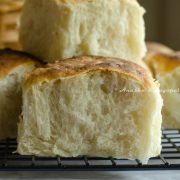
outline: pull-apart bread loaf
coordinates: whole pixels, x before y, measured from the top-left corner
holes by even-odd
[[[146,48],[144,40],[145,34],[144,22],[143,18],[144,10],[138,3],[136,0],[26,0],[23,11],[23,14],[21,20],[21,24],[20,37],[24,50],[33,54],[43,59],[47,62],[54,62],[58,59],[60,60],[82,55],[95,55],[109,57],[117,57],[132,61],[141,64],[141,60],[145,56]]]
[[[13,138],[17,137],[17,124],[19,117],[20,114],[22,110],[22,87],[21,89],[22,84],[22,80],[25,74],[35,69],[37,62],[35,58],[27,54],[16,51],[8,50],[0,50],[0,139],[11,138]]]
[[[146,58],[146,62],[149,66],[151,69],[153,73],[155,78],[159,81],[160,85],[161,92],[164,102],[164,106],[162,111],[163,119],[163,127],[168,128],[180,128],[180,109],[179,111],[180,103],[180,54],[175,52],[171,52],[171,53],[166,51],[166,53],[164,52],[149,52]]]
[[[22,118],[18,127],[18,152],[23,155],[52,156],[58,155],[67,157],[83,155],[107,157],[111,156],[119,158],[139,159],[145,164],[150,157],[159,155],[161,148],[161,123],[162,119],[161,115],[162,101],[158,86],[144,69],[133,63],[118,59],[88,56],[83,56],[65,60],[57,63],[49,65],[45,68],[41,68],[37,69],[32,73],[26,76],[23,87],[23,107]]]

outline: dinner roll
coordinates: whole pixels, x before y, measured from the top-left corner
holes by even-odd
[[[47,62],[54,62],[58,59],[60,60],[76,56],[85,55],[94,55],[124,58],[128,60],[140,63],[146,52],[146,48],[144,40],[145,34],[144,22],[143,18],[144,10],[138,3],[136,0],[84,0],[86,1],[78,0],[26,0],[21,20],[20,40],[25,51],[29,52],[43,59]]]
[[[31,71],[35,68],[37,63],[35,58],[34,57],[27,54],[16,51],[8,50],[0,50],[0,139],[10,138],[14,138],[17,137],[17,123],[21,112],[22,100],[22,92],[21,88],[23,76],[27,73]]]
[[[146,164],[149,158],[159,155],[161,148],[161,118],[162,99],[160,95],[158,86],[144,69],[133,63],[118,59],[88,56],[83,56],[61,61],[55,64],[50,64],[45,68],[39,68],[32,73],[26,76],[23,86],[23,108],[22,117],[18,127],[18,152],[23,155],[52,156],[60,155],[66,157],[75,157],[80,155],[84,155],[102,157],[109,157],[137,159]]]
[[[146,61],[153,73],[155,78],[160,82],[160,87],[162,96],[164,100],[164,105],[162,113],[163,115],[163,127],[168,128],[180,128],[180,113],[179,109],[180,105],[180,54],[175,52],[170,54],[164,53],[156,53],[149,55],[146,57]]]

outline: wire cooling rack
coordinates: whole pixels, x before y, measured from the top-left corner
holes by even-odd
[[[160,156],[150,159],[148,165],[143,165],[137,160],[133,161],[124,159],[104,158],[86,157],[86,156],[75,158],[62,158],[58,157],[54,158],[39,157],[31,156],[23,156],[16,154],[11,153],[16,150],[16,145],[17,147],[16,141],[11,139],[0,141],[0,171],[130,171],[153,170],[180,170],[180,130],[163,130],[162,143],[163,148]]]

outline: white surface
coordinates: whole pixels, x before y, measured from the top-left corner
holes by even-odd
[[[90,180],[139,180],[180,180],[180,171],[143,171],[139,172],[38,172],[34,173],[24,172],[11,172],[13,173],[6,172],[0,173],[0,180],[12,180],[16,179],[25,180],[31,180],[29,179],[36,180],[42,180],[40,179],[47,180],[83,180],[81,179]]]

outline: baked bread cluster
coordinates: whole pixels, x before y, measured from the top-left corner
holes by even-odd
[[[8,52],[6,56],[0,57],[0,87],[0,97],[2,101],[0,109],[0,118],[2,138],[11,137],[16,137],[18,121],[18,143],[17,152],[22,155],[53,156],[75,157],[83,155],[103,157],[138,159],[145,164],[149,158],[159,155],[161,150],[161,126],[162,120],[161,111],[163,103],[158,84],[146,68],[140,66],[145,66],[143,60],[146,52],[144,22],[143,18],[144,10],[135,0],[26,0],[21,20],[20,40],[25,51],[38,57],[47,64],[37,68],[35,59],[24,54]],[[6,134],[4,129],[8,129]]]

